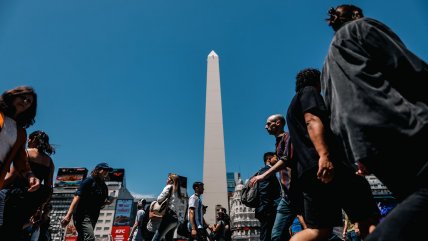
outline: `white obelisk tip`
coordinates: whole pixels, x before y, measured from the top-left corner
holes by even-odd
[[[213,49],[208,56],[209,57],[218,57],[218,56]]]

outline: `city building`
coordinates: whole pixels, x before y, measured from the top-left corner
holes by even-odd
[[[253,241],[260,240],[259,229],[260,223],[255,217],[255,208],[250,208],[241,203],[241,199],[242,193],[243,183],[241,179],[239,179],[236,184],[235,190],[230,201],[230,213],[232,236],[232,240],[237,241]]]

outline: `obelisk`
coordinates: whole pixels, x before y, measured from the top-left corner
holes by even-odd
[[[207,60],[207,75],[206,98],[205,121],[204,152],[203,181],[205,185],[205,190],[203,196],[203,204],[208,206],[207,212],[205,215],[205,219],[208,224],[214,224],[216,219],[216,207],[220,206],[228,209],[228,197],[227,192],[226,169],[223,124],[220,81],[219,62],[219,56],[213,51],[211,51]]]

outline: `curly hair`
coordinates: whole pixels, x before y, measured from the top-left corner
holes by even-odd
[[[31,141],[35,143],[38,150],[40,152],[44,154],[49,156],[55,153],[55,149],[49,142],[49,136],[44,132],[40,130],[39,130],[32,132],[29,136],[29,143]]]
[[[298,74],[296,76],[296,85],[295,89],[297,93],[298,92],[302,89],[307,86],[317,86],[320,82],[320,71],[316,69],[312,68],[307,68],[298,72]]]
[[[335,8],[330,8],[328,12],[329,17],[326,20],[328,24],[332,27],[334,31],[336,31],[347,22],[364,17],[362,9],[354,5],[344,4],[345,5],[340,5]]]
[[[35,123],[35,119],[37,107],[37,95],[32,87],[26,86],[20,86],[13,89],[5,91],[0,97],[0,111],[4,113],[7,116],[13,118],[16,122],[18,126],[25,128],[29,127]],[[13,101],[18,97],[24,95],[32,95],[33,101],[30,107],[22,113],[15,117],[16,110],[13,105]]]

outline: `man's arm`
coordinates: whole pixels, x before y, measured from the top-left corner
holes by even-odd
[[[195,208],[193,207],[189,207],[189,219],[191,226],[191,235],[194,239],[196,237],[197,233],[197,228],[195,220]]]
[[[276,172],[286,167],[284,160],[282,159],[280,159],[275,165],[271,167],[265,172],[263,174],[257,175],[250,179],[250,185],[251,187],[255,185],[257,182],[265,179],[269,177],[275,173]]]
[[[305,112],[304,117],[307,127],[308,132],[311,140],[319,156],[317,177],[320,181],[324,183],[328,183],[332,180],[334,168],[332,163],[329,158],[329,153],[327,144],[324,138],[324,125],[319,117],[309,112]]]
[[[74,196],[72,203],[70,205],[69,209],[67,213],[61,222],[62,226],[67,226],[70,221],[73,214],[73,212],[75,208],[80,200],[80,196],[76,196],[78,195]]]

